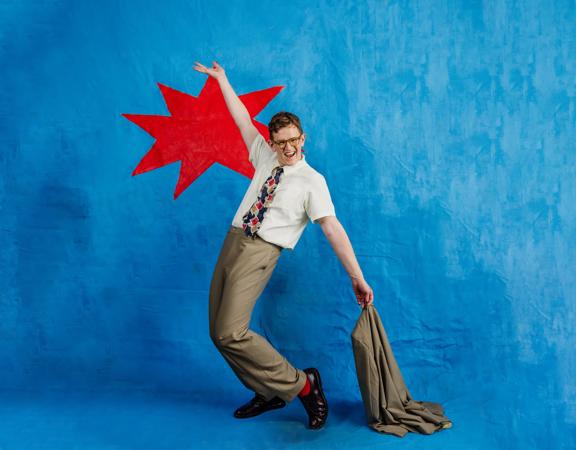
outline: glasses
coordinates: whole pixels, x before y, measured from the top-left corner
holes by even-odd
[[[294,147],[299,143],[301,136],[302,138],[302,134],[301,134],[297,137],[291,138],[286,140],[278,141],[271,140],[273,144],[277,145],[281,150],[285,149],[287,144],[289,143],[292,147]]]

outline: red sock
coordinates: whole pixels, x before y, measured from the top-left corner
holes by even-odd
[[[308,378],[306,375],[306,383],[302,390],[300,391],[298,395],[301,397],[308,395],[310,392],[310,390],[311,386]]]

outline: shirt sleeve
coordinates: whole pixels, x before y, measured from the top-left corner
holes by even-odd
[[[311,189],[307,194],[305,205],[305,209],[308,216],[313,223],[316,223],[318,219],[327,216],[336,216],[334,205],[332,201],[328,186],[324,177],[321,175],[313,184]]]
[[[274,152],[260,133],[258,133],[251,146],[249,150],[249,159],[255,169],[263,161],[266,156],[272,156],[269,154]]]

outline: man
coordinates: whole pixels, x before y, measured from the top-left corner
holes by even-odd
[[[269,123],[270,139],[266,142],[253,124],[247,109],[235,93],[226,76],[224,69],[214,61],[211,69],[196,62],[194,69],[215,78],[218,82],[229,110],[249,151],[249,158],[256,170],[250,185],[235,215],[222,247],[211,282],[209,311],[210,335],[213,342],[242,383],[256,394],[254,398],[236,410],[233,415],[238,418],[253,417],[269,410],[281,408],[298,396],[308,415],[310,428],[317,429],[325,425],[328,413],[328,405],[323,391],[319,372],[316,368],[296,369],[265,339],[248,328],[253,307],[272,274],[281,251],[286,248],[293,250],[309,220],[318,223],[349,275],[358,303],[365,306],[373,302],[373,291],[364,279],[347,234],[335,216],[334,206],[324,177],[308,165],[302,152],[306,136],[296,115],[286,112],[277,113]]]

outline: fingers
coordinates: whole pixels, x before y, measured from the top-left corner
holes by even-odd
[[[366,307],[370,302],[368,295],[367,293],[367,295],[359,296],[357,298],[357,303],[363,307]]]
[[[214,70],[211,68],[209,68],[198,62],[195,62],[196,66],[195,64],[194,69],[202,73],[204,73],[210,75],[211,70]]]
[[[195,67],[194,65],[193,69],[202,73],[208,73],[208,69],[205,66],[198,62],[195,62]]]

